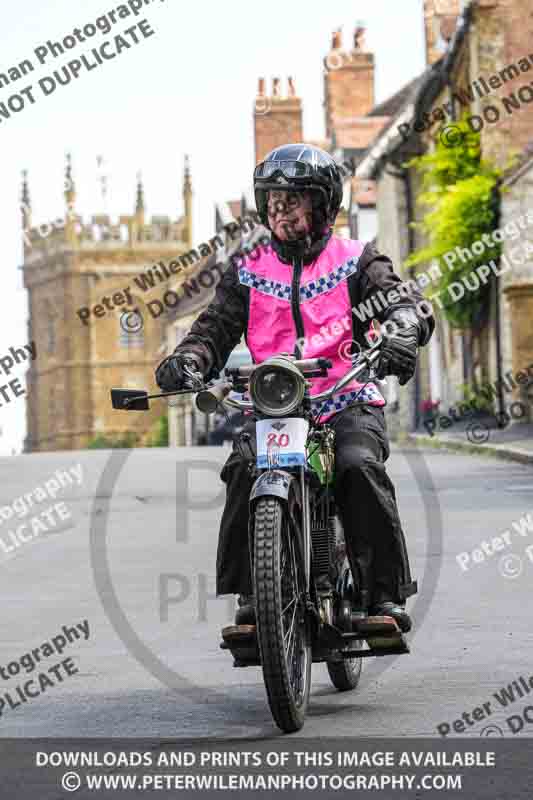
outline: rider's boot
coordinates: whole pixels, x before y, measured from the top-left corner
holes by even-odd
[[[238,596],[238,606],[235,617],[235,625],[256,625],[256,621],[255,604],[253,595],[241,595]]]
[[[405,608],[405,603],[399,603],[385,600],[373,605],[370,610],[370,616],[389,616],[394,619],[403,633],[407,633],[412,628],[412,622],[410,617]]]

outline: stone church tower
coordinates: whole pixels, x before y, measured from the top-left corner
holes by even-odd
[[[162,262],[165,266],[192,247],[192,190],[188,166],[186,161],[183,189],[184,215],[175,222],[162,215],[146,221],[143,186],[139,175],[135,214],[122,216],[114,224],[107,215],[93,216],[89,223],[76,214],[76,190],[70,158],[67,157],[65,191],[66,219],[32,228],[30,195],[25,172],[22,191],[22,220],[25,233],[23,276],[29,299],[28,341],[36,342],[37,355],[27,374],[27,425],[26,452],[83,449],[96,437],[116,438],[133,431],[142,439],[166,409],[162,404],[138,415],[112,410],[110,398],[110,387],[144,388],[155,391],[154,366],[164,356],[161,349],[165,338],[166,313],[156,317],[147,312],[147,302],[164,294],[169,285],[166,273],[158,266],[155,287],[145,292],[134,280]],[[136,308],[141,313],[131,315]]]

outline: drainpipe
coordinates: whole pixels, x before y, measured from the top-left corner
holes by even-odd
[[[414,221],[414,210],[413,195],[409,177],[409,170],[402,168],[397,164],[393,164],[399,169],[396,172],[387,167],[385,171],[392,176],[401,179],[404,185],[406,208],[406,219],[408,235],[408,251],[410,255],[415,249],[415,233],[410,223]],[[415,432],[418,428],[421,420],[420,415],[421,389],[419,371],[416,370],[414,378],[414,408],[411,423]],[[410,281],[415,279],[416,269],[413,265],[408,271]]]
[[[463,381],[465,384],[469,383],[470,367],[472,359],[471,358],[471,354],[473,342],[472,331],[469,332],[468,339],[465,335],[464,331],[461,331],[462,368],[463,376]],[[456,105],[454,96],[453,95],[453,85],[450,74],[448,71],[445,78],[445,85],[448,91],[448,95],[451,109],[451,118],[452,122],[457,121]]]
[[[415,233],[413,228],[410,223],[414,221],[413,196],[408,170],[403,170],[403,179],[405,190],[408,231],[409,254],[415,250]],[[420,376],[418,368],[415,372],[413,427],[414,431],[418,430],[420,423],[420,413],[421,393]],[[409,267],[409,278],[414,281],[416,272],[415,267]]]
[[[498,274],[494,282],[495,290],[494,306],[495,310],[495,327],[496,361],[498,409],[499,415],[503,414],[504,410],[503,387],[502,389],[503,379],[502,350],[501,341],[501,310],[500,293],[501,281]],[[495,228],[499,228],[501,220],[500,181],[498,181],[495,186],[492,193],[492,201],[495,214]],[[499,269],[500,263],[500,258],[498,258],[497,266]],[[503,415],[498,418],[503,420]]]

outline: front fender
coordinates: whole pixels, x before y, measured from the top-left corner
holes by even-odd
[[[259,498],[265,496],[272,496],[277,497],[288,502],[291,488],[296,488],[296,497],[300,498],[299,483],[297,476],[282,470],[270,470],[261,474],[255,481],[250,493],[250,503],[252,504]]]
[[[293,526],[294,535],[300,555],[302,564],[304,560],[303,533],[302,519],[303,515],[301,486],[299,474],[290,473],[280,469],[270,470],[260,474],[253,484],[250,494],[249,539],[250,553],[254,553],[253,536],[255,506],[260,497],[276,497],[286,503],[288,514]]]

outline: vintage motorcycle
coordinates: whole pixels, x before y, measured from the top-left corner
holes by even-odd
[[[205,384],[198,373],[189,372],[192,389],[150,395],[138,389],[111,389],[113,409],[148,410],[150,399],[197,391],[196,404],[203,413],[211,413],[226,405],[248,412],[255,421],[256,447],[252,447],[250,432],[243,431],[235,442],[255,478],[250,496],[249,530],[251,562],[257,625],[230,625],[223,629],[221,647],[232,651],[235,667],[261,665],[270,708],[276,724],[286,733],[301,729],[309,700],[312,662],[325,662],[332,682],[339,691],[353,690],[359,682],[363,657],[393,655],[410,652],[406,640],[392,617],[371,617],[356,609],[357,591],[347,557],[342,528],[336,514],[335,497],[334,428],[311,411],[310,378],[326,376],[332,363],[325,358],[301,359],[283,353],[258,363],[227,370],[224,382]],[[372,367],[379,355],[379,342],[358,355],[356,363],[332,388],[312,397],[313,402],[325,401],[364,372],[372,379]],[[237,394],[248,392],[250,400],[238,399]]]

